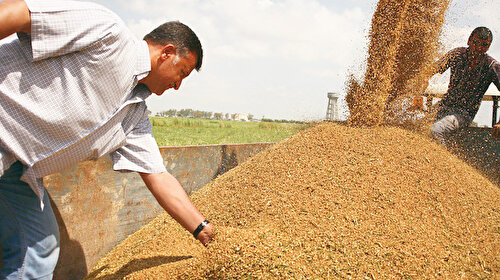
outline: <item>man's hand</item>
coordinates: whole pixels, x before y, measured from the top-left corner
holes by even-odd
[[[172,175],[167,172],[153,174],[139,173],[148,188],[162,207],[164,209],[180,224],[187,230],[192,233],[193,233],[200,223],[205,220],[205,219],[195,206],[194,206],[186,193],[178,181]],[[197,238],[205,247],[213,238],[213,227],[209,224],[198,234]]]
[[[214,236],[214,232],[213,228],[211,224],[209,224],[198,234],[197,239],[205,246],[206,246],[212,241]]]
[[[495,139],[500,140],[500,122],[493,126],[492,134]]]

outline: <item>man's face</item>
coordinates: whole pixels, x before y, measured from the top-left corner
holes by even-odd
[[[472,55],[477,56],[485,54],[488,50],[491,44],[491,40],[479,38],[477,34],[475,34],[469,39],[468,43],[469,49]]]
[[[185,56],[181,56],[178,52],[174,52],[164,51],[158,59],[157,66],[153,70],[155,79],[149,86],[150,91],[158,95],[162,95],[164,91],[172,88],[176,90],[181,86],[182,80],[188,76],[195,67],[197,60],[196,54],[192,52],[188,52]]]

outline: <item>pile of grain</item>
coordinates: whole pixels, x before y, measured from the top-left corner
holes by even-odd
[[[435,143],[420,135],[402,129],[385,127],[357,128],[330,123],[322,123],[273,146],[215,180],[193,195],[192,200],[216,227],[218,232],[215,242],[205,249],[168,216],[162,215],[118,246],[94,268],[88,279],[333,279],[339,278],[370,279],[422,279],[430,278],[453,279],[493,279],[500,275],[500,189],[477,172]]]
[[[438,40],[444,20],[444,15],[450,0],[380,0],[373,17],[370,33],[370,44],[368,52],[367,69],[362,82],[351,76],[347,82],[348,92],[346,99],[350,113],[349,121],[352,125],[361,126],[370,126],[382,124],[387,118],[392,119],[396,116],[387,116],[387,107],[399,96],[409,97],[423,93],[429,74],[432,70],[432,63],[437,55]]]

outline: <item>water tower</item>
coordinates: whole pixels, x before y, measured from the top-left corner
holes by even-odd
[[[326,120],[333,121],[337,121],[339,120],[338,107],[338,100],[339,96],[337,93],[329,92],[327,96],[328,96],[328,104],[326,116]]]

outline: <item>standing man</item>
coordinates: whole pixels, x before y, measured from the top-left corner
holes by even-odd
[[[449,85],[447,92],[444,96],[439,105],[435,123],[431,127],[431,132],[434,138],[443,143],[446,134],[462,127],[467,127],[473,120],[478,110],[485,92],[493,82],[500,91],[500,63],[486,53],[490,47],[493,37],[492,33],[487,27],[477,27],[472,32],[468,40],[468,48],[462,47],[453,49],[437,62],[436,71],[442,74],[449,68],[451,72]],[[493,127],[493,136],[500,137],[500,122]]]
[[[155,29],[142,40],[137,40],[116,15],[103,7],[92,3],[66,1],[6,0],[0,3],[0,40],[16,32],[18,39],[0,46],[0,246],[2,250],[3,266],[0,271],[0,279],[51,279],[59,254],[59,231],[41,178],[78,162],[110,154],[114,163],[113,169],[138,172],[149,189],[164,209],[203,244],[208,244],[213,236],[212,227],[192,203],[178,181],[166,171],[148,119],[145,100],[152,92],[159,95],[171,88],[178,90],[181,83],[194,69],[199,70],[202,64],[203,52],[198,38],[190,28],[179,22],[168,22]]]

